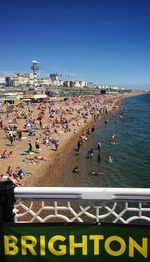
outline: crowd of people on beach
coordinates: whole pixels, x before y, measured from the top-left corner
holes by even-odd
[[[1,148],[0,159],[1,175],[0,180],[2,181],[7,179],[12,181],[17,185],[22,185],[22,179],[26,178],[26,174],[32,174],[33,179],[36,179],[35,172],[38,176],[39,168],[35,168],[46,161],[49,162],[52,154],[58,155],[58,152],[63,151],[62,146],[72,137],[78,136],[77,148],[76,153],[79,154],[81,146],[95,130],[96,121],[101,117],[105,117],[105,121],[107,122],[107,118],[115,103],[122,98],[118,95],[102,95],[98,96],[92,95],[83,95],[81,96],[74,96],[65,98],[59,98],[59,102],[51,99],[45,103],[44,102],[38,103],[21,103],[13,107],[10,113],[9,109],[9,105],[5,104],[1,106],[0,115],[0,130]],[[99,161],[101,158],[101,143],[99,140],[96,147],[99,151]],[[91,148],[87,154],[87,158],[92,158],[94,154],[94,150]],[[21,166],[20,170],[24,170],[24,173],[20,175],[18,166]],[[112,134],[111,143],[115,143],[114,135]],[[78,168],[74,168],[74,174],[79,172]],[[5,165],[4,167],[3,160],[5,160]],[[11,151],[7,149],[11,147]],[[110,162],[113,159],[109,159]]]

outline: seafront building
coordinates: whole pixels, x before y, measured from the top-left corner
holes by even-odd
[[[87,86],[87,82],[85,81],[81,81],[63,80],[59,79],[57,75],[55,74],[50,74],[50,76],[48,77],[36,79],[36,86],[38,87],[47,86],[64,87],[81,88]],[[16,73],[11,76],[3,77],[0,78],[0,84],[4,85],[2,86],[11,87],[9,86],[16,87],[35,86],[35,77],[33,73],[23,73],[25,74],[20,73]]]
[[[12,77],[12,83],[14,87],[23,86],[27,86],[25,85],[29,86],[32,86],[34,83],[34,77],[33,73],[26,73],[24,74],[14,74]]]
[[[22,73],[16,73],[9,75],[4,76],[0,76],[0,88],[2,89],[13,88],[13,91],[16,91],[16,87],[17,88],[22,90],[23,88],[28,89],[33,88],[37,91],[45,92],[46,89],[52,89],[48,91],[62,92],[66,89],[68,91],[75,91],[79,92],[86,89],[93,91],[97,90],[102,90],[103,93],[115,92],[119,92],[119,88],[115,86],[103,85],[99,85],[93,82],[89,82],[81,80],[76,80],[68,79],[70,75],[63,76],[62,74],[54,73],[50,73],[49,76],[45,77],[40,77],[40,69],[39,62],[36,60],[32,60],[31,64],[31,68],[32,72]]]
[[[73,94],[84,94],[84,93],[88,94],[93,93],[98,94],[115,93],[123,91],[119,87],[110,85],[99,85],[93,82],[89,82],[81,80],[76,80],[68,79],[68,75],[62,79],[64,75],[60,75],[57,73],[51,73],[46,77],[40,77],[40,71],[39,62],[34,59],[31,63],[31,68],[32,72],[22,73],[15,73],[11,75],[4,76],[0,76],[0,95],[1,99],[9,100],[12,104],[19,100],[17,96],[22,92],[26,99],[31,99],[33,95],[45,94],[49,96]],[[12,97],[10,100],[10,93]],[[18,93],[16,95],[13,93]]]

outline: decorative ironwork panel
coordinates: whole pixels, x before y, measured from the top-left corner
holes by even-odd
[[[43,223],[50,222],[80,222],[78,223],[87,222],[96,222],[125,223],[123,224],[135,223],[150,224],[150,194],[149,189],[143,190],[137,194],[136,189],[133,189],[132,197],[128,189],[109,189],[107,193],[105,189],[97,189],[93,188],[94,195],[90,189],[88,195],[88,188],[84,189],[76,189],[77,191],[72,190],[71,194],[71,189],[63,188],[66,192],[66,194],[59,189],[52,192],[50,188],[48,192],[41,188],[40,192],[33,188],[30,192],[25,190],[21,191],[16,192],[16,197],[17,201],[14,209],[15,215],[15,222],[20,223],[25,222],[32,223],[39,222]],[[21,200],[17,199],[21,196]],[[99,192],[100,196],[97,195]],[[120,190],[122,191],[120,194]]]

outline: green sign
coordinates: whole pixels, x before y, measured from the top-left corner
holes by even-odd
[[[0,261],[22,262],[26,261],[30,262],[44,261],[53,262],[61,261],[68,262],[73,261],[77,262],[82,261],[101,261],[113,262],[119,261],[124,262],[130,261],[135,262],[150,261],[150,226],[136,226],[109,224],[104,224],[100,225],[96,224],[68,224],[66,225],[58,223],[59,224],[0,224]]]

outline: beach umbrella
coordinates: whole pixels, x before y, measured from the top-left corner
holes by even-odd
[[[39,112],[38,117],[44,117],[44,113],[40,113]]]

